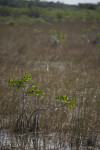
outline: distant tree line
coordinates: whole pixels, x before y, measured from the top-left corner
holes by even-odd
[[[78,6],[78,8],[85,9],[95,10],[100,7],[100,3],[96,4],[87,3],[83,4],[80,3]]]
[[[73,5],[69,5],[62,3],[58,2],[54,3],[55,2],[49,2],[37,0],[0,0],[0,5],[8,6],[12,7],[25,8],[27,7],[30,8],[34,6],[36,6],[44,8],[64,8],[69,7],[73,8],[71,7],[76,8],[74,7],[81,8],[89,9],[93,10],[99,7],[100,7],[100,3],[96,4],[81,4],[81,3],[77,6]]]
[[[58,3],[42,1],[38,0],[0,0],[0,15],[1,19],[3,17],[10,16],[12,17],[23,16],[23,18],[27,17],[31,17],[38,18],[42,19],[46,21],[63,20],[63,19],[70,18],[76,16],[76,17],[80,16],[80,14],[79,12],[77,15],[77,10],[83,10],[81,11],[80,11],[82,15],[81,16],[85,17],[85,19],[88,15],[87,16],[84,12],[85,9],[90,10],[92,11],[92,12],[89,14],[93,16],[93,12],[92,10],[97,10],[97,14],[94,15],[95,18],[98,18],[100,16],[99,14],[100,12],[98,11],[100,8],[100,3],[96,4],[79,4],[78,6],[76,5],[68,5],[63,3],[57,2]]]
[[[25,7],[23,8],[28,7],[29,8],[34,6],[38,6],[44,8],[50,7],[55,8],[63,8],[67,7],[67,5],[59,2],[55,3],[53,2],[49,2],[37,0],[29,0],[31,1],[23,0],[0,0],[0,5],[8,6],[12,7],[16,7],[20,8]]]

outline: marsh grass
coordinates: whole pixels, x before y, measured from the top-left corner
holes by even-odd
[[[42,23],[36,22],[32,25],[25,24],[24,26],[20,25],[11,26],[9,25],[0,25],[0,119],[1,117],[0,125],[0,129],[7,128],[13,131],[15,123],[21,111],[21,99],[16,91],[11,92],[8,84],[8,80],[11,76],[16,79],[22,77],[23,73],[28,72],[32,74],[32,78],[37,84],[40,89],[44,90],[47,95],[43,100],[37,97],[29,97],[28,102],[29,104],[31,98],[36,107],[40,105],[42,100],[42,107],[52,106],[56,105],[55,95],[60,94],[65,94],[72,97],[76,97],[77,101],[76,105],[73,111],[68,108],[55,109],[44,111],[43,109],[40,113],[39,118],[39,131],[52,132],[63,132],[68,134],[69,140],[72,145],[77,144],[77,145],[84,144],[88,146],[88,139],[91,140],[90,146],[94,146],[97,144],[96,141],[100,132],[100,99],[99,101],[100,95],[100,51],[97,46],[86,42],[82,37],[82,33],[81,31],[84,26],[89,28],[93,22],[82,22],[78,21],[71,22],[55,23]],[[54,28],[58,30],[67,34],[66,40],[62,43],[56,46],[52,46],[50,40],[49,31]],[[34,31],[35,29],[42,31],[37,35]],[[49,70],[46,69],[47,64],[49,66]],[[96,22],[97,26],[98,26],[99,22]],[[93,140],[95,141],[93,145]]]

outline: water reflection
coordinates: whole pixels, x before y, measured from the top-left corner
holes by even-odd
[[[59,134],[54,133],[46,134],[41,133],[37,134],[29,134],[31,135],[23,134],[24,135],[18,134],[12,134],[6,130],[2,130],[1,132],[0,139],[0,143],[1,147],[0,148],[2,149],[6,149],[13,150],[11,149],[18,150],[56,150],[54,149],[59,150],[64,150],[64,149],[68,150],[70,149],[67,140],[66,142],[62,141],[61,143],[61,135],[59,139]]]
[[[99,148],[95,147],[96,148],[89,147],[91,148],[87,147],[89,148],[86,147],[73,145],[73,146],[69,144],[68,139],[68,137],[64,134],[58,133],[60,134],[56,133],[52,133],[46,134],[41,133],[35,134],[29,133],[31,134],[13,134],[11,133],[7,130],[2,130],[0,134],[0,149],[3,150],[84,150],[82,149],[87,150],[99,150]]]

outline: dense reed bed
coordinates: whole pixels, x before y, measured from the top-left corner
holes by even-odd
[[[15,90],[12,91],[9,87],[8,80],[11,76],[12,78],[17,79],[22,77],[23,73],[27,72],[31,73],[34,81],[38,86],[42,90],[48,95],[43,99],[39,97],[29,97],[37,107],[37,106],[41,105],[42,100],[42,107],[52,106],[56,105],[55,95],[60,94],[65,94],[72,97],[76,97],[76,105],[73,111],[66,107],[59,109],[41,110],[39,117],[39,131],[44,132],[55,132],[66,133],[69,140],[72,145],[76,143],[77,145],[84,144],[92,147],[96,145],[100,146],[100,141],[99,137],[100,131],[100,72],[100,48],[98,48],[98,44],[89,43],[83,38],[83,34],[87,34],[82,32],[82,28],[90,28],[89,37],[91,41],[97,35],[100,30],[99,26],[100,22],[98,21],[94,23],[90,20],[88,21],[82,22],[78,20],[73,21],[75,22],[71,21],[48,23],[34,22],[33,24],[17,25],[12,26],[10,25],[0,25],[0,121],[0,130],[6,128],[11,130],[9,131],[13,131],[15,123],[19,116],[21,111],[21,103],[18,98],[18,92]],[[57,44],[52,43],[50,35],[50,29],[54,29],[59,32],[63,32],[67,34],[65,41]],[[95,25],[95,28],[91,28]],[[49,69],[46,67],[49,66]]]

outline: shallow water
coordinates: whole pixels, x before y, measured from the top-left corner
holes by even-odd
[[[13,134],[11,133],[7,130],[2,130],[0,136],[0,148],[2,149],[6,149],[23,150],[34,150],[32,149],[38,150],[42,150],[46,149],[47,150],[62,149],[62,150],[66,148],[66,150],[68,149],[69,150],[70,148],[67,142],[66,141],[64,145],[64,143],[60,143],[59,139],[57,134],[53,133],[45,134],[41,133],[35,134],[22,134],[24,135],[20,134]]]
[[[100,148],[100,147],[88,147],[84,146],[85,147],[81,146],[77,147],[74,145],[72,146],[69,144],[67,136],[65,134],[51,133],[46,134],[42,133],[34,134],[31,133],[27,134],[17,134],[11,133],[7,130],[2,130],[0,133],[0,149],[3,150],[100,150],[99,148]]]

